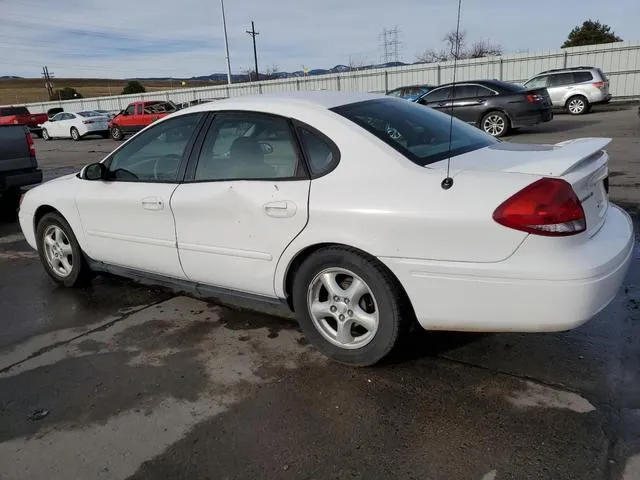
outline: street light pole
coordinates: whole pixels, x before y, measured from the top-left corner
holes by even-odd
[[[229,49],[227,31],[226,27],[226,23],[224,7],[224,0],[220,0],[221,2],[222,15],[224,35],[225,41],[226,56],[227,66],[227,74],[228,84],[232,84],[231,71],[230,62]]]

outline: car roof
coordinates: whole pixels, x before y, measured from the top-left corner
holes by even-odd
[[[191,112],[235,109],[234,108],[246,110],[248,106],[267,108],[271,106],[284,106],[329,109],[353,103],[382,98],[388,99],[386,95],[377,94],[321,90],[323,91],[304,91],[269,93],[227,98],[215,102],[203,103],[180,111],[183,112]]]

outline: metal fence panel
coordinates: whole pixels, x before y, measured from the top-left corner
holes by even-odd
[[[382,93],[404,85],[425,84],[436,85],[453,81],[455,62],[449,61],[436,64],[423,64],[305,77],[216,86],[171,90],[132,95],[124,95],[75,100],[31,103],[25,105],[34,113],[43,112],[53,107],[62,107],[68,111],[94,109],[121,110],[134,100],[170,100],[176,103],[188,102],[197,99],[212,98],[216,99],[254,94],[303,90],[338,90]],[[614,98],[640,98],[640,42],[619,42],[610,44],[579,47],[535,53],[519,53],[487,58],[462,60],[456,62],[455,75],[457,81],[480,79],[500,79],[511,82],[522,83],[541,71],[558,68],[587,65],[601,68],[609,77]]]

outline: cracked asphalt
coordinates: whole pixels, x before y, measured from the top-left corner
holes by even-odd
[[[12,212],[0,209],[0,479],[399,479],[490,480],[513,479],[640,479],[640,251],[638,247],[624,286],[612,304],[593,320],[574,331],[550,334],[510,334],[418,333],[396,361],[368,369],[351,369],[328,362],[310,346],[292,320],[190,298],[116,278],[99,277],[91,287],[79,290],[56,289],[44,274],[37,257],[25,243]],[[557,115],[553,122],[515,134],[510,141],[540,143],[580,136],[611,136],[611,197],[634,215],[640,244],[640,120],[634,110],[612,107],[579,118]],[[105,156],[116,145],[107,139],[36,143],[39,160],[48,180]]]

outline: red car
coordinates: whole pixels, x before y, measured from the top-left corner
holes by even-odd
[[[135,133],[159,119],[178,110],[177,106],[171,102],[165,101],[139,101],[129,104],[127,108],[116,115],[109,123],[109,130],[112,139],[120,141],[124,139],[125,135]]]
[[[31,114],[27,108],[23,106],[9,106],[7,107],[0,107],[0,125],[25,125],[29,130],[40,138],[42,138],[42,129],[40,125],[48,120],[48,115],[45,113]]]

